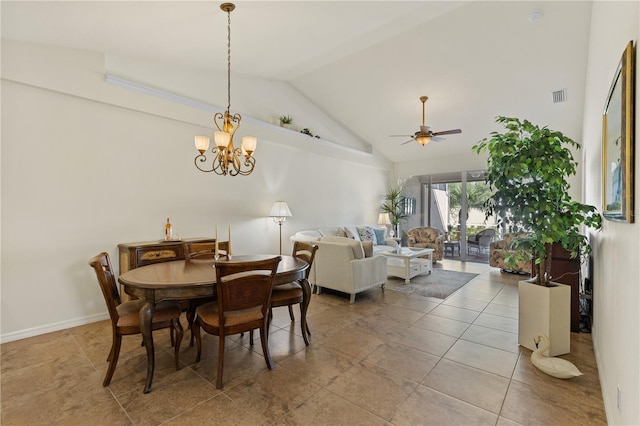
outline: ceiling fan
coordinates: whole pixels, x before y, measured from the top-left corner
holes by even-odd
[[[428,144],[431,141],[441,141],[446,139],[438,136],[452,134],[458,134],[463,131],[460,129],[455,129],[443,131],[435,132],[430,131],[430,127],[425,125],[425,103],[429,97],[425,96],[422,96],[419,98],[422,103],[422,124],[419,131],[412,135],[390,135],[390,137],[411,137],[411,139],[401,144],[402,145],[406,144],[414,140],[423,146]]]

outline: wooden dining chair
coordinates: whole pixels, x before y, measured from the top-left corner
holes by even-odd
[[[280,285],[274,287],[272,292],[271,301],[271,308],[284,306],[288,306],[291,321],[294,322],[295,318],[292,310],[293,305],[300,304],[301,316],[306,316],[306,312],[303,312],[302,306],[303,298],[303,291],[300,283],[296,281],[288,284]],[[305,242],[297,241],[294,243],[292,255],[307,262],[310,265],[306,272],[304,279],[307,280],[311,269],[318,246]],[[301,319],[301,329],[306,345],[309,345],[307,335],[311,335],[306,319]]]
[[[187,262],[193,259],[214,259],[215,255],[215,242],[208,242],[204,243],[194,242],[192,243],[184,243],[185,259]],[[219,241],[218,243],[219,257],[228,257],[229,241]]]
[[[241,262],[231,262],[219,261],[215,263],[216,275],[216,292],[217,300],[198,306],[196,310],[196,316],[193,327],[197,345],[196,363],[200,361],[201,357],[202,341],[200,331],[202,327],[207,333],[219,336],[219,343],[216,386],[218,390],[222,388],[225,341],[226,336],[250,331],[257,328],[260,332],[263,355],[269,369],[273,367],[268,348],[268,316],[270,305],[270,298],[276,273],[281,256],[264,260]]]
[[[215,242],[208,242],[204,243],[200,242],[187,243],[184,244],[184,255],[187,263],[194,259],[215,259]],[[215,300],[215,295],[210,298],[202,299],[198,299],[181,302],[182,311],[186,311],[186,316],[190,333],[189,347],[192,347],[194,343],[193,324],[195,316],[195,311],[198,305],[210,302]],[[218,251],[220,257],[228,258],[229,245],[229,241],[218,241]]]
[[[132,335],[141,333],[139,325],[139,312],[144,302],[140,299],[122,302],[118,291],[112,265],[108,253],[104,252],[90,259],[89,265],[94,269],[110,315],[112,330],[112,346],[107,359],[109,366],[103,383],[105,387],[109,385],[114,373],[118,359],[123,335]],[[179,320],[181,310],[178,302],[170,301],[162,301],[155,306],[151,329],[156,330],[164,328],[171,328],[171,342],[174,349],[176,370],[179,370],[179,350],[183,335],[183,330]]]

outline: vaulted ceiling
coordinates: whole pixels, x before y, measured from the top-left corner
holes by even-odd
[[[496,115],[519,116],[561,130],[579,141],[581,136],[584,85],[586,73],[591,1],[236,1],[236,9],[232,14],[232,72],[285,81],[364,142],[372,145],[393,162],[469,154],[471,146],[495,128]],[[62,2],[2,1],[2,38],[90,50],[157,61],[191,69],[226,70],[226,16],[219,8],[219,2],[199,1],[144,1]],[[422,122],[420,95],[430,96],[426,104],[426,122],[434,131],[462,128],[463,134],[447,136],[445,141],[423,147],[414,142],[400,145],[410,138],[389,138],[393,134],[413,134]],[[554,104],[551,92],[565,90],[566,102]],[[538,20],[529,19],[533,11],[541,12]]]

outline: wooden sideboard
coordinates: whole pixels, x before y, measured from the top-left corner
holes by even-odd
[[[178,241],[159,241],[159,240],[143,242],[125,243],[118,244],[119,252],[119,273],[120,275],[132,269],[142,266],[155,263],[184,259],[184,244],[187,242],[215,242],[215,239],[209,238],[190,238]]]

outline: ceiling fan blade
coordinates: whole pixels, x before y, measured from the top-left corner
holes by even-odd
[[[414,135],[389,135],[389,137],[411,137]]]
[[[436,142],[440,142],[446,140],[446,138],[439,137],[435,136],[432,136],[431,139],[431,141]]]
[[[405,145],[406,144],[414,141],[414,139],[411,139],[405,142],[401,143],[401,145]]]
[[[434,132],[433,135],[443,135],[454,134],[458,134],[462,133],[462,130],[460,129],[454,129],[452,130],[448,130],[444,131]]]

